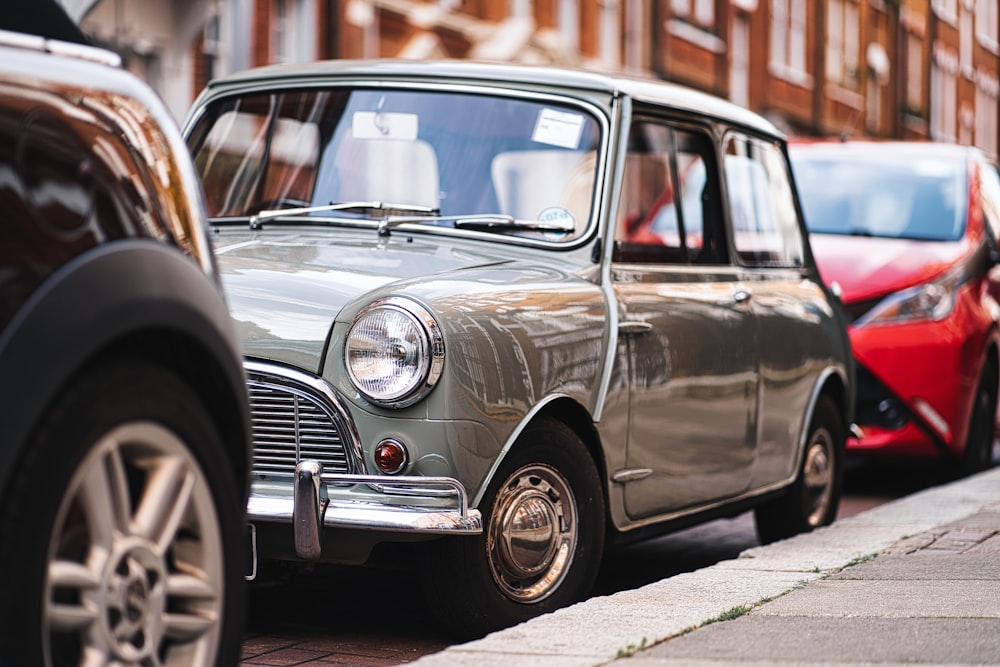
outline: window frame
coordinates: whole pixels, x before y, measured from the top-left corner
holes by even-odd
[[[780,141],[738,129],[728,130],[721,141],[721,156],[722,160],[721,177],[725,189],[724,202],[728,219],[728,229],[732,236],[729,243],[733,260],[736,264],[749,269],[804,270],[809,263],[808,239],[787,150]],[[759,150],[771,150],[780,158],[785,189],[789,198],[786,202],[795,218],[794,227],[798,249],[791,247],[789,238],[776,212],[771,217],[776,229],[771,231],[780,234],[781,244],[780,254],[774,249],[755,250],[751,249],[741,250],[734,212],[734,194],[730,189],[730,177],[727,163],[730,157],[730,147],[734,141],[739,141],[745,146],[753,145]],[[770,173],[763,161],[752,156],[737,153],[736,155],[755,162],[760,165],[771,186]],[[789,255],[791,250],[798,255],[791,261],[785,261],[782,256]],[[758,207],[754,205],[755,221]],[[755,238],[762,238],[764,234],[758,234]],[[757,229],[763,233],[769,230]],[[769,207],[774,201],[768,201]]]
[[[629,132],[636,124],[649,123],[667,130],[669,134],[668,142],[670,179],[673,190],[672,199],[677,212],[678,234],[682,243],[675,247],[651,244],[631,243],[619,237],[625,202],[623,197],[619,196],[618,207],[611,220],[612,263],[637,263],[676,267],[700,265],[717,266],[731,266],[728,236],[722,202],[722,197],[719,147],[715,138],[716,134],[707,126],[685,120],[658,114],[653,110],[636,110],[629,123]],[[705,226],[710,223],[705,219],[714,216],[714,228],[710,233],[717,239],[715,250],[706,253],[704,247],[690,248],[687,242],[687,224],[685,220],[678,171],[677,133],[681,132],[696,135],[708,150],[700,155],[706,163],[706,189],[715,190],[710,200],[717,202],[715,212],[708,212],[702,207],[702,235],[707,236]],[[627,144],[623,149],[626,159],[630,151]],[[624,170],[621,186],[624,189],[625,175]]]

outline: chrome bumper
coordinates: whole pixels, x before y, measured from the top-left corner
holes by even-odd
[[[315,560],[321,557],[321,534],[324,527],[330,527],[435,534],[477,534],[482,532],[482,519],[479,511],[468,507],[467,494],[463,485],[455,479],[444,477],[393,477],[345,474],[323,475],[321,463],[311,460],[302,460],[296,467],[292,495],[271,495],[252,493],[248,502],[248,520],[290,522],[293,527],[296,555],[307,560]],[[325,485],[365,484],[387,491],[404,487],[408,490],[426,488],[440,493],[443,486],[456,500],[456,508],[433,508],[359,501],[332,501],[322,496]]]

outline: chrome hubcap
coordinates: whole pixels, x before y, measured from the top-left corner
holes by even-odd
[[[522,468],[510,476],[498,494],[487,532],[488,561],[494,578],[503,593],[512,600],[527,603],[537,602],[547,597],[559,586],[571,563],[577,542],[578,524],[574,500],[567,481],[553,468],[538,464]]]

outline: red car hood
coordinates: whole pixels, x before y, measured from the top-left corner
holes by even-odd
[[[926,282],[938,276],[966,255],[970,250],[965,242],[933,242],[845,235],[811,234],[810,241],[822,278],[828,284],[836,282],[841,286],[844,304],[878,297]]]

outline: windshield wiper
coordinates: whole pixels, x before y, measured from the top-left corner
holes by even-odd
[[[306,215],[313,213],[360,209],[405,211],[426,216],[437,216],[441,210],[437,208],[376,201],[349,201],[316,206],[279,209],[267,209],[250,216],[249,224],[252,231],[261,229],[265,221],[290,216]],[[423,218],[407,217],[406,221]],[[393,218],[385,218],[384,221]]]
[[[490,230],[507,230],[511,229],[557,233],[571,233],[575,231],[575,223],[571,220],[566,220],[549,222],[535,221],[517,219],[507,214],[484,214],[482,215],[462,216],[456,218],[454,224],[456,228],[476,228]]]

